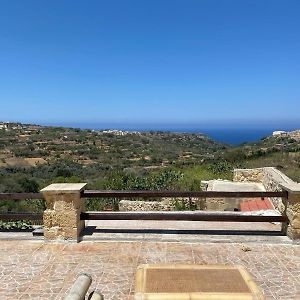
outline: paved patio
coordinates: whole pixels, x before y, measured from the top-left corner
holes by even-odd
[[[103,233],[98,233],[89,241],[85,240],[79,244],[71,243],[46,243],[40,238],[33,238],[30,233],[0,233],[0,299],[63,299],[78,274],[85,271],[92,275],[93,281],[90,291],[96,288],[104,294],[106,299],[131,299],[134,292],[134,278],[136,269],[139,264],[150,263],[230,264],[239,264],[244,266],[252,275],[265,294],[267,299],[300,299],[300,244],[294,244],[285,237],[271,236],[250,236],[227,236],[227,240],[217,237],[194,235],[192,240],[185,235],[175,235],[174,239],[166,239],[164,233],[153,233],[140,235],[119,233]],[[106,241],[102,238],[106,236]]]

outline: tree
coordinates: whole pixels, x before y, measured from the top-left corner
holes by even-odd
[[[19,183],[22,188],[23,191],[29,193],[35,193],[39,191],[39,185],[35,180],[29,179],[25,177],[19,180]]]

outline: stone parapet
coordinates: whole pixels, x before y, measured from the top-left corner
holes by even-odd
[[[265,168],[245,169],[234,169],[234,175],[233,180],[236,182],[253,182],[262,183],[266,191],[278,191],[287,190],[287,187],[296,184],[296,183],[280,171],[273,167],[263,167]],[[270,198],[275,208],[282,213],[285,211],[285,205],[281,198],[277,198],[273,197],[274,198]]]
[[[206,191],[241,192],[254,192],[265,191],[263,184],[259,182],[234,182],[227,180],[217,180],[202,181],[201,186],[202,190]],[[226,210],[230,211],[239,210],[240,205],[243,201],[248,200],[248,198],[232,197],[233,198],[223,197],[218,198],[216,197],[208,197],[205,201],[205,209],[215,211],[222,211]]]
[[[287,199],[275,198],[271,198],[274,207],[284,215],[288,216],[288,224],[286,224],[285,229],[288,236],[293,239],[300,239],[300,183],[295,182],[274,167],[263,167],[265,168],[247,169],[234,169],[234,181],[239,182],[258,182],[263,184],[266,191],[287,191],[288,193]]]
[[[286,214],[288,218],[289,222],[289,223],[287,227],[287,234],[290,238],[295,239],[300,239],[300,185],[299,183],[297,187],[294,185],[291,190],[288,190],[288,196],[286,210]]]
[[[85,211],[84,199],[80,198],[80,193],[87,183],[77,183],[75,184],[52,184],[41,190],[46,202],[47,208],[44,212],[43,218],[44,220],[44,238],[48,240],[72,240],[79,241],[81,231],[82,231],[85,225],[84,221],[80,220],[80,213]]]

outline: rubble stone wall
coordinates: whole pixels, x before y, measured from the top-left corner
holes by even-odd
[[[234,181],[239,181],[246,182],[252,181],[261,182],[264,186],[267,191],[280,191],[284,190],[288,192],[288,198],[285,205],[281,198],[270,198],[275,208],[288,217],[289,223],[287,229],[287,234],[290,238],[295,239],[300,239],[300,184],[292,180],[281,172],[275,168],[271,167],[264,167],[266,168],[248,169],[238,169],[234,170]]]
[[[173,211],[177,210],[181,208],[184,209],[184,208],[189,209],[190,207],[201,210],[205,209],[204,204],[204,199],[194,198],[188,199],[190,198],[163,198],[162,201],[141,201],[121,200],[119,203],[119,210],[122,211]]]
[[[234,169],[234,176],[233,180],[236,182],[257,182],[262,183],[267,191],[283,191],[282,185],[294,184],[294,182],[289,178],[281,172],[275,168],[271,167],[264,167],[266,168],[246,169]],[[270,198],[275,208],[282,213],[284,212],[285,206],[283,203],[281,198],[277,198],[273,197],[274,198]]]
[[[263,168],[258,168],[256,169],[235,169],[234,172],[233,181],[236,182],[262,182],[264,177],[264,173]]]
[[[239,208],[239,203],[241,202],[241,198],[220,198],[208,197],[210,198],[205,198],[203,201],[203,207],[204,210],[215,211],[224,211],[229,210],[227,211],[232,211]],[[201,181],[201,189],[204,191],[213,191],[214,180],[211,180],[207,181]],[[224,182],[228,181],[229,182],[228,180],[224,180]]]

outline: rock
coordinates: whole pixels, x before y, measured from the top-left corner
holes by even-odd
[[[250,247],[243,244],[241,246],[241,250],[245,252],[251,251],[251,248]]]

